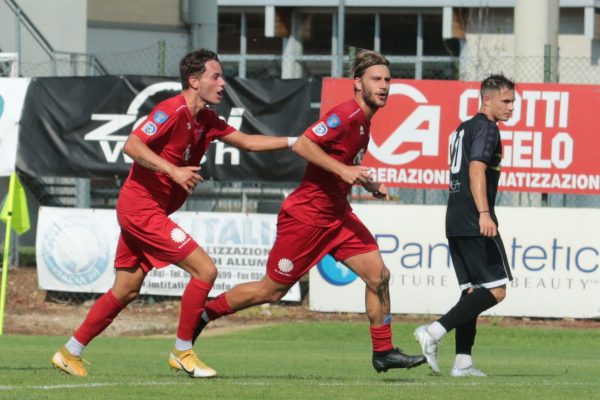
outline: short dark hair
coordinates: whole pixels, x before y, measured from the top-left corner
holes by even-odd
[[[181,60],[179,66],[182,88],[185,89],[189,89],[188,79],[190,76],[203,74],[205,70],[205,66],[207,62],[213,60],[219,62],[218,56],[215,52],[202,48],[186,54]]]
[[[352,61],[350,68],[350,75],[354,78],[358,78],[362,77],[365,72],[369,67],[377,65],[384,65],[389,67],[390,63],[384,56],[377,52],[370,50],[360,50]]]
[[[499,91],[503,88],[514,90],[515,86],[515,82],[509,79],[501,73],[499,74],[491,74],[481,82],[480,90],[480,94],[482,101],[483,99],[484,93],[490,90],[495,90]]]

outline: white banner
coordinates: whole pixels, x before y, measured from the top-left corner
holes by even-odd
[[[507,286],[507,299],[488,311],[486,315],[572,318],[596,318],[600,316],[600,209],[543,208],[519,208],[497,207],[500,229],[515,280]],[[444,232],[445,206],[371,205],[357,204],[352,207],[377,239],[385,262],[392,275],[390,286],[392,313],[444,314],[456,303],[460,294],[449,254]],[[364,282],[342,265],[327,257],[310,272],[310,306],[312,310],[338,312],[364,312]]]
[[[114,210],[105,210],[41,207],[37,226],[36,253],[39,287],[45,290],[104,293],[112,286],[114,279],[114,256],[120,231]],[[276,235],[276,215],[256,214],[177,212],[170,217],[192,236],[212,258],[218,268],[218,276],[209,296],[214,297],[240,283],[261,279],[265,273],[268,254]],[[158,270],[154,269],[145,277],[141,294],[180,296],[189,280],[189,274],[173,265]],[[297,283],[282,300],[286,301],[300,301],[300,288]]]
[[[0,78],[0,176],[9,176],[15,169],[17,149],[19,125],[24,100],[28,84],[30,80],[25,78]]]

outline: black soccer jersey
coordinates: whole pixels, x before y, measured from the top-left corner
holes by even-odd
[[[494,206],[500,174],[500,164],[502,156],[502,150],[499,130],[496,124],[488,119],[485,114],[479,113],[471,119],[462,123],[452,135],[450,139],[450,171],[449,194],[446,216],[446,236],[480,236],[479,214],[474,201],[470,186],[469,167],[471,161],[480,161],[487,164],[486,177],[488,202],[490,214],[495,223],[499,224],[494,212]]]

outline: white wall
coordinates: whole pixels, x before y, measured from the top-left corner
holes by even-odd
[[[58,51],[85,53],[86,49],[87,13],[87,0],[54,0],[50,1],[30,0],[15,0],[52,46]]]

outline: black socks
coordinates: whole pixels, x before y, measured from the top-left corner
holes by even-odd
[[[474,324],[472,330],[474,334],[475,323],[477,316],[486,310],[492,307],[498,303],[493,294],[487,288],[478,288],[469,294],[462,296],[456,305],[443,316],[438,321],[448,332],[471,321]]]

